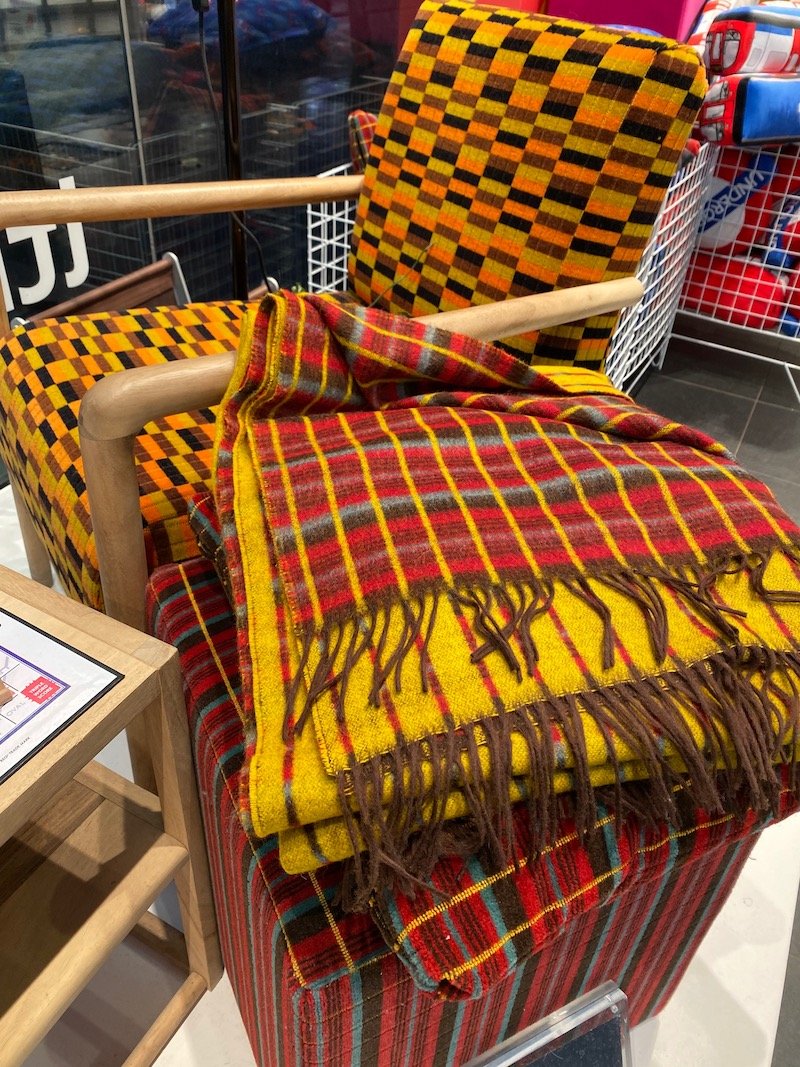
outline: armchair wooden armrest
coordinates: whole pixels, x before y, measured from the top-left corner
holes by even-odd
[[[45,223],[98,222],[288,207],[327,202],[357,199],[364,179],[360,176],[261,179],[104,187],[18,191],[0,193],[0,227]]]
[[[102,222],[290,207],[358,198],[363,180],[362,176],[344,176],[179,183],[143,186],[128,186],[67,189],[22,190],[0,192],[0,229],[24,225]],[[4,304],[0,299],[0,337],[5,336],[10,328]]]

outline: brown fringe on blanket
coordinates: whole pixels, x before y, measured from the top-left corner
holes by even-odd
[[[573,757],[574,808],[577,832],[585,838],[597,823],[599,802],[617,817],[632,812],[648,823],[661,819],[680,829],[679,793],[711,815],[753,808],[758,815],[777,814],[780,785],[777,764],[792,765],[791,789],[795,790],[799,711],[800,652],[777,653],[733,646],[701,662],[659,678],[641,678],[577,696],[554,696],[416,743],[402,743],[391,753],[351,767],[337,777],[341,808],[355,850],[343,898],[344,907],[362,910],[375,890],[389,878],[409,892],[428,879],[437,860],[445,854],[468,855],[485,850],[496,870],[523,858],[515,854],[509,785],[512,781],[511,737],[518,734],[527,746],[531,772],[523,782],[531,829],[529,861],[557,839],[557,799],[552,778],[559,769],[550,728],[559,727]],[[589,712],[604,736],[615,784],[593,789],[580,712]],[[646,779],[625,783],[611,742],[612,734],[625,743],[645,766]],[[696,714],[704,736],[701,750],[676,708],[676,699]],[[445,820],[446,796],[459,790],[464,797],[467,815],[460,820]],[[660,738],[674,745],[677,763],[666,758]],[[773,680],[777,671],[791,687],[791,696]],[[488,770],[481,765],[479,746],[488,752]],[[752,685],[753,674],[763,678],[763,686]],[[386,802],[387,775],[392,795]]]
[[[430,591],[427,601],[418,595],[412,603],[399,599],[377,604],[371,613],[343,619],[330,618],[321,630],[308,630],[302,641],[300,661],[287,697],[283,737],[301,732],[318,698],[336,686],[339,708],[345,704],[351,670],[364,655],[369,655],[377,632],[369,702],[378,709],[384,685],[392,683],[396,693],[402,693],[402,666],[413,647],[418,646],[422,691],[427,693],[428,647],[437,617],[439,596],[446,595],[454,606],[471,614],[473,634],[482,642],[470,655],[474,664],[497,652],[517,679],[532,675],[540,658],[533,635],[533,622],[550,609],[555,593],[554,580],[528,577],[503,585],[474,583]],[[718,602],[714,597],[715,584],[721,576],[747,572],[752,592],[767,603],[800,603],[800,592],[765,589],[763,582],[768,560],[766,554],[736,552],[715,561],[702,571],[687,567],[682,575],[654,566],[644,570],[622,569],[583,576],[561,576],[557,579],[601,619],[603,630],[601,653],[603,669],[608,671],[615,663],[614,630],[611,610],[590,586],[589,577],[635,602],[640,611],[657,661],[662,664],[667,655],[668,637],[667,607],[655,582],[669,588],[728,644],[738,643],[741,634],[730,618],[745,617],[746,613]],[[401,614],[401,635],[392,649],[387,646],[393,612]],[[323,649],[311,679],[304,676],[313,649]],[[333,673],[344,647],[344,660],[339,670]],[[512,644],[512,637],[518,641],[522,659]],[[301,691],[306,690],[298,713],[297,704]],[[781,551],[796,559],[795,553],[782,547]]]
[[[726,641],[727,646],[696,664],[681,663],[656,678],[634,673],[631,680],[603,686],[590,676],[585,693],[545,696],[538,701],[414,743],[401,740],[393,752],[350,767],[337,777],[341,808],[356,853],[345,893],[345,906],[361,908],[387,875],[409,890],[428,878],[437,859],[447,853],[467,854],[486,849],[496,867],[516,861],[509,787],[512,777],[511,738],[516,734],[527,746],[530,772],[522,786],[530,812],[532,857],[556,838],[557,808],[553,776],[564,768],[553,747],[552,728],[557,727],[570,750],[578,832],[586,836],[597,821],[597,805],[581,717],[589,714],[604,740],[616,784],[599,790],[604,805],[617,814],[632,810],[641,818],[680,824],[677,790],[711,814],[751,807],[760,815],[777,812],[779,789],[776,762],[795,762],[800,708],[800,651],[778,652],[741,643],[734,619],[744,614],[716,602],[714,585],[721,576],[747,571],[752,591],[768,602],[798,602],[799,593],[764,588],[765,556],[731,554],[700,574],[688,570],[680,576],[652,568],[646,575],[628,570],[592,577],[636,601],[659,663],[667,657],[667,609],[656,582],[669,587]],[[335,623],[305,643],[300,668],[291,690],[287,732],[311,649],[316,641],[325,648],[293,727],[301,731],[318,697],[335,685],[342,705],[353,665],[375,645],[371,702],[378,706],[383,685],[402,691],[402,664],[412,647],[422,650],[420,686],[426,688],[426,651],[438,610],[417,599],[413,604],[381,605],[370,618],[349,624]],[[539,656],[532,633],[534,618],[549,609],[555,595],[553,582],[524,582],[505,587],[447,589],[452,602],[472,615],[473,630],[481,642],[471,656],[474,662],[496,652],[516,676],[533,672]],[[611,611],[585,579],[572,577],[565,585],[602,620],[602,661],[605,669],[614,663],[614,632]],[[645,780],[626,784],[613,739],[625,744],[644,766]],[[444,819],[448,795],[461,792],[468,815],[460,820]],[[390,612],[403,612],[402,635],[394,648],[388,646]],[[693,738],[682,711],[694,717],[704,733],[701,745]],[[485,751],[488,770],[482,766],[478,749]],[[675,753],[671,760],[664,752],[666,742]]]

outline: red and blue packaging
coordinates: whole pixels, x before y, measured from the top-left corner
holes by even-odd
[[[772,74],[795,73],[800,62],[800,8],[792,6],[760,6],[736,7],[729,12],[717,15],[708,29],[705,45],[705,62],[710,75],[727,76],[741,74]]]
[[[800,140],[800,78],[792,75],[772,75],[746,74],[722,77],[712,83],[701,107],[698,119],[698,130],[705,140],[722,145],[753,145],[785,143]]]
[[[688,274],[682,298],[683,307],[726,322],[763,330],[777,330],[800,337],[800,160],[797,155],[765,150],[750,153],[728,147],[722,151],[700,221],[697,253]]]

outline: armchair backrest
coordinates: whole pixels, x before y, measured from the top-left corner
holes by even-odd
[[[350,260],[350,283],[360,301],[415,316],[634,274],[705,91],[705,77],[695,52],[675,42],[516,11],[474,5],[463,0],[425,0],[410,31],[382,104],[359,201]],[[505,347],[528,360],[601,366],[616,318],[614,313],[504,341]]]

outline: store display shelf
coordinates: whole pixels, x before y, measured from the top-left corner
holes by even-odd
[[[703,146],[697,155],[687,160],[677,172],[670,185],[636,274],[645,289],[642,300],[621,313],[606,356],[606,372],[615,385],[632,388],[649,368],[662,363],[677,308],[684,276],[694,244],[699,214],[716,155],[710,146]],[[308,206],[306,212],[308,281],[311,292],[344,291],[348,284],[347,270],[350,240],[355,218],[355,203],[339,202]],[[340,176],[351,172],[347,164],[326,171],[324,176]]]
[[[786,387],[800,403],[796,368],[800,363],[800,143],[746,148],[731,146],[718,150],[707,193],[699,216],[698,233],[681,294],[675,337],[701,341],[713,348],[783,367],[786,373]]]

